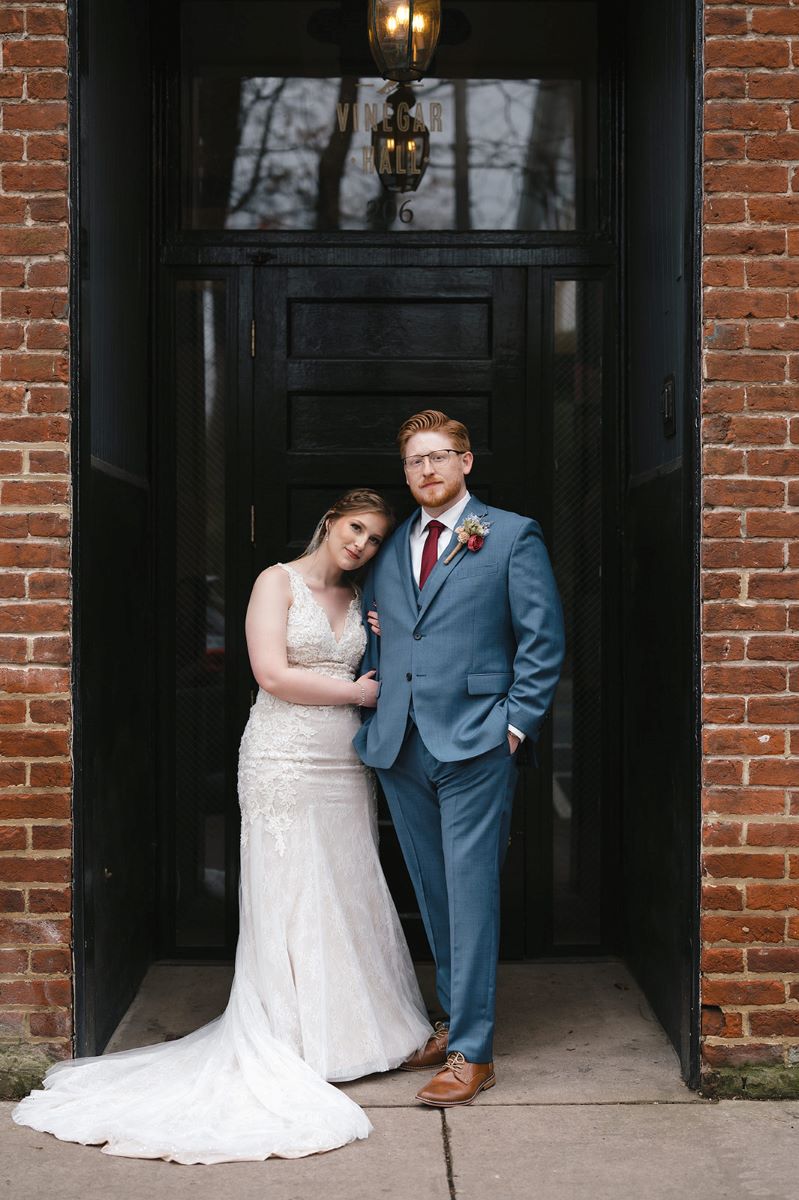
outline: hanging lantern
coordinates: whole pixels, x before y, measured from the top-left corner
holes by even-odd
[[[419,81],[428,70],[438,40],[441,22],[441,0],[408,0],[404,4],[393,0],[369,0],[369,39],[371,51],[381,75],[386,79],[401,82]]]
[[[416,191],[429,162],[430,148],[430,133],[421,118],[414,110],[415,96],[409,87],[401,86],[387,97],[386,102],[392,109],[392,113],[376,126],[371,134],[375,168],[385,189],[390,192],[403,193]]]

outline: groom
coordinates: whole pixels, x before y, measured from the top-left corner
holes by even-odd
[[[397,437],[407,485],[421,507],[399,528],[378,558],[364,589],[365,608],[377,608],[381,636],[372,637],[363,670],[377,668],[380,685],[378,705],[357,734],[354,744],[364,762],[377,769],[414,887],[435,962],[438,997],[450,1018],[404,1066],[408,1069],[441,1067],[416,1098],[439,1108],[468,1103],[495,1082],[492,1054],[499,927],[500,871],[508,841],[519,744],[526,738],[534,743],[553,698],[563,657],[564,641],[560,600],[537,522],[481,503],[466,488],[473,461],[467,428],[440,412],[429,409],[406,420]]]

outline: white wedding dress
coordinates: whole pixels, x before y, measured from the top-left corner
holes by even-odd
[[[260,690],[242,737],[239,760],[239,798],[242,811],[240,925],[233,984],[224,1014],[180,1040],[103,1056],[60,1062],[48,1070],[42,1090],[34,1091],[13,1110],[14,1121],[69,1141],[101,1145],[105,1153],[192,1164],[302,1156],[331,1149],[368,1135],[372,1127],[362,1109],[331,1083],[395,1068],[432,1033],[401,928],[378,860],[373,783],[351,745],[359,720],[356,707],[292,705]],[[293,597],[286,630],[289,663],[328,675],[354,679],[366,643],[356,600],[350,606],[340,640],[301,575],[287,565]]]

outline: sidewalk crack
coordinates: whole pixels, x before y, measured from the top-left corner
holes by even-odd
[[[441,1113],[443,1146],[450,1200],[457,1200],[457,1195],[454,1178],[452,1151],[450,1139],[450,1133],[446,1117],[446,1111],[442,1109]]]

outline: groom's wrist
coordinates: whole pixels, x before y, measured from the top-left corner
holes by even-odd
[[[508,732],[514,735],[518,739],[520,743],[525,742],[526,734],[513,725],[509,723],[508,726]]]

